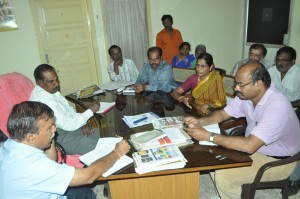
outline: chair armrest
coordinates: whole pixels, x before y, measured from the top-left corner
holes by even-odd
[[[247,124],[245,118],[231,118],[227,120],[220,123],[219,122],[219,126],[221,130],[222,134],[229,135],[237,136],[241,135],[245,135],[244,134],[246,130]]]
[[[55,145],[57,153],[57,162],[60,163],[66,163],[66,153],[62,146],[58,143],[56,141]]]
[[[273,167],[275,167],[285,165],[299,160],[300,158],[300,152],[298,152],[298,153],[288,158],[280,160],[278,160],[267,163],[260,167],[253,182],[254,183],[259,183],[264,173],[264,172]]]

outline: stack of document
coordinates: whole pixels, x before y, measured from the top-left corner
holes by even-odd
[[[116,82],[112,81],[101,85],[100,87],[103,89],[111,91],[111,90],[115,90],[119,88],[124,87],[135,84],[135,81],[127,82]]]
[[[210,132],[216,133],[219,134],[221,133],[218,123],[215,124],[203,126],[201,127],[203,128]],[[210,145],[214,146],[217,145],[213,143],[208,141],[199,141],[199,144],[204,145]]]
[[[132,144],[136,150],[145,150],[147,149],[161,146],[165,146],[174,144],[178,146],[183,146],[188,145],[193,143],[192,139],[191,138],[186,132],[181,129],[173,127],[172,128],[168,128],[161,130],[163,131],[155,130],[138,133],[131,135],[130,140]]]
[[[130,86],[128,87],[127,87],[122,91],[123,95],[135,95],[135,91],[134,86]]]
[[[183,117],[181,116],[178,116],[174,117],[165,117],[154,120],[153,121],[152,123],[154,128],[157,129],[162,129],[166,128],[175,127],[182,128],[183,126]]]
[[[115,102],[100,102],[100,107],[98,111],[96,113],[100,114],[104,114],[110,110],[115,107]]]
[[[124,116],[123,121],[131,128],[133,128],[141,126],[148,124],[151,124],[153,120],[154,120],[160,117],[158,116],[152,112],[150,112],[146,113],[132,116]]]
[[[116,138],[110,137],[106,137],[108,138],[100,138],[94,150],[87,153],[79,157],[79,160],[88,166],[90,165],[97,160],[105,156],[110,153],[115,149],[115,145],[124,139],[121,137]],[[106,177],[125,167],[133,162],[133,159],[125,155],[124,155],[108,170],[104,173],[101,176]]]
[[[169,145],[167,146],[159,147],[146,150],[143,150],[136,152],[133,153],[132,156],[134,160],[135,170],[138,174],[141,174],[149,172],[162,170],[173,169],[183,168],[185,165],[187,161],[179,149],[178,146],[174,145]]]

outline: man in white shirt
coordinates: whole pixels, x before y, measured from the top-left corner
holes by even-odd
[[[57,127],[57,136],[56,141],[62,145],[67,153],[68,154],[84,154],[94,149],[100,136],[99,129],[94,129],[85,123],[93,116],[93,114],[99,110],[100,106],[99,102],[94,102],[92,106],[83,113],[77,113],[69,104],[65,97],[61,95],[60,90],[60,83],[56,72],[54,68],[47,64],[41,64],[35,69],[34,74],[36,85],[32,92],[29,100],[41,102],[49,106],[54,112],[56,120],[55,123]]]
[[[77,186],[91,184],[105,172],[112,167],[114,163],[129,151],[130,147],[126,141],[122,141],[116,145],[114,150],[88,167],[84,168],[75,168],[65,164],[60,164],[56,162],[57,156],[53,139],[56,130],[54,112],[46,105],[39,102],[34,102],[26,101],[14,106],[8,120],[8,130],[10,137],[0,149],[0,199],[20,198],[25,199],[57,198],[64,199],[66,198],[71,199],[81,198],[82,199],[96,199],[95,194],[87,187],[75,187]]]
[[[295,111],[299,119],[300,117],[300,108],[299,110],[300,104],[300,70],[299,66],[295,65],[296,57],[296,51],[292,47],[286,46],[281,48],[277,51],[276,56],[275,63],[276,61],[276,66],[269,68],[268,71],[270,74],[273,83],[275,83],[276,88],[286,95],[289,100],[294,108],[299,108]],[[300,162],[299,160],[293,172],[290,177],[290,186],[289,195],[293,195],[297,194],[297,193],[300,188]]]
[[[263,44],[259,44],[255,43],[250,46],[249,51],[248,58],[240,60],[240,61],[235,64],[231,72],[230,71],[230,75],[235,76],[239,68],[243,65],[249,61],[258,61],[262,63],[267,69],[268,67],[269,69],[270,65],[264,58],[266,56],[267,52],[267,50]]]
[[[110,75],[111,81],[128,82],[135,82],[139,74],[135,64],[132,60],[128,59],[124,59],[122,56],[122,52],[120,47],[116,45],[112,45],[109,49],[108,52],[110,56],[113,61],[108,68],[108,71]]]

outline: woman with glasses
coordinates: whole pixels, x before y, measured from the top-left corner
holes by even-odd
[[[208,53],[203,53],[197,58],[196,74],[191,75],[184,83],[173,91],[171,95],[176,100],[185,104],[187,107],[192,108],[191,104],[193,104],[201,115],[207,115],[211,111],[217,108],[224,106],[226,103],[226,97],[225,88],[224,84],[223,79],[218,72],[214,70],[213,56]],[[185,93],[190,90],[192,95],[193,96],[189,97],[182,95]]]

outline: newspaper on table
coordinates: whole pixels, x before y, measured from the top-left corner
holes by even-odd
[[[173,127],[183,128],[183,116],[176,116],[174,117],[165,117],[154,120],[153,121],[152,123],[154,128],[157,129],[161,129]]]
[[[152,148],[147,150],[143,150],[136,152],[135,151],[132,155],[134,161],[135,167],[135,171],[140,174],[152,171],[155,171],[169,169],[183,168],[185,165],[187,161],[179,149],[178,146],[174,145],[167,145],[169,146],[165,146],[154,148]]]
[[[126,115],[122,118],[125,123],[131,128],[133,128],[141,126],[148,124],[151,124],[153,120],[154,120],[160,117],[158,116],[152,112],[147,112],[142,114],[131,116],[126,116]]]

